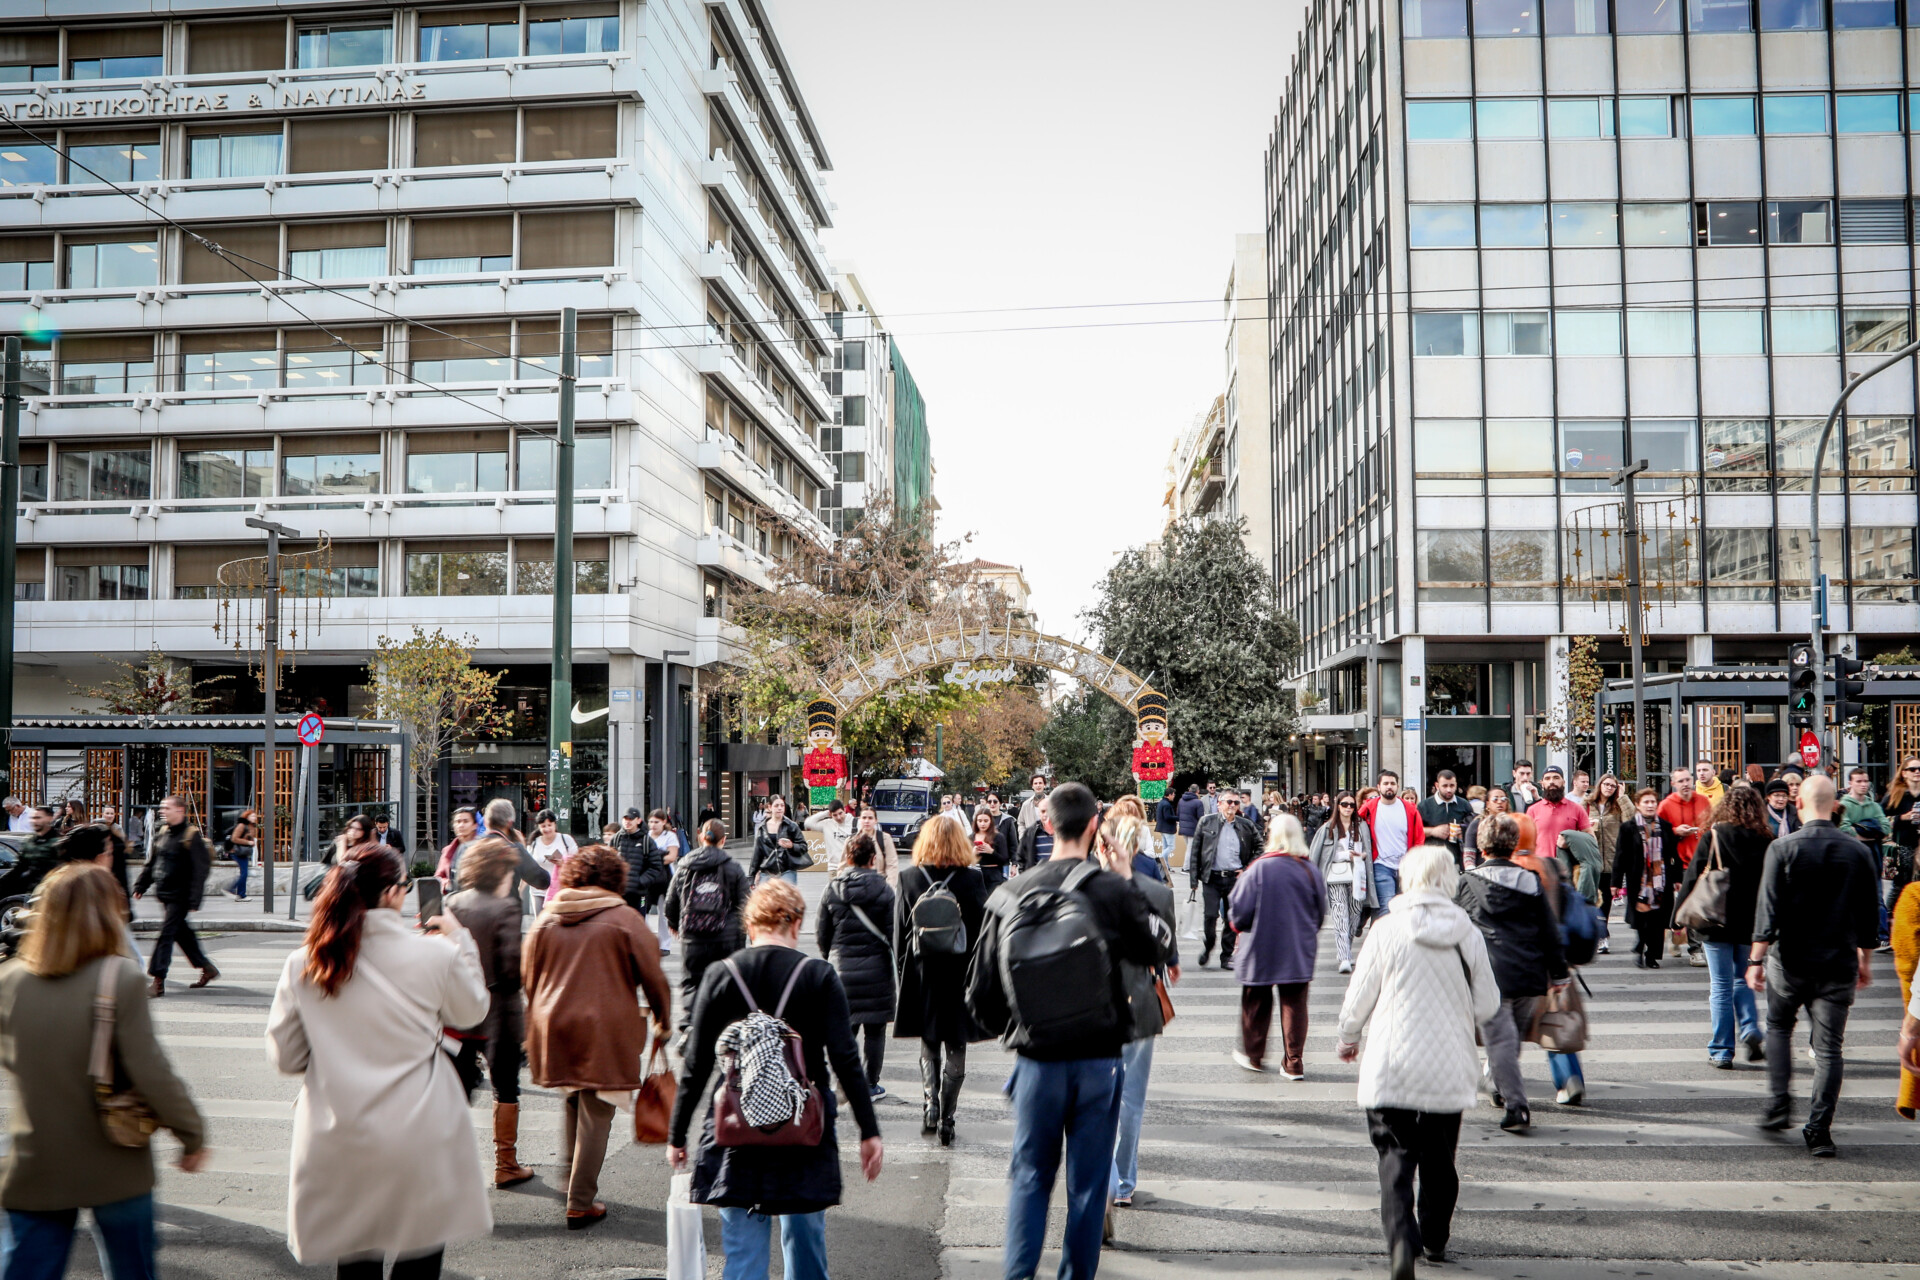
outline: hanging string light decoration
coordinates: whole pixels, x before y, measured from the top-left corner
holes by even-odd
[[[1688,487],[1675,494],[1637,501],[1642,634],[1665,620],[1668,610],[1699,600],[1699,501]],[[1627,639],[1627,549],[1621,500],[1581,507],[1568,513],[1567,528],[1570,545],[1563,582],[1569,601],[1579,597],[1606,608],[1609,624],[1616,624],[1623,640]]]
[[[280,552],[278,635],[272,640],[283,670],[297,668],[298,653],[311,648],[321,613],[332,597],[334,584],[330,536],[322,532],[314,545],[306,549]],[[215,592],[217,607],[214,629],[221,642],[246,657],[249,674],[264,680],[264,654],[268,648],[265,605],[268,591],[268,559],[265,555],[238,559],[224,563],[217,569]]]

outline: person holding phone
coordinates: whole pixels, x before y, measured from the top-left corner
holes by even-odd
[[[799,866],[811,865],[811,855],[807,851],[804,833],[799,824],[787,816],[785,796],[775,795],[768,802],[765,816],[755,840],[753,859],[749,869],[749,880],[757,884],[762,876],[780,878],[797,885]]]
[[[543,810],[535,818],[537,834],[528,849],[535,860],[550,876],[555,876],[566,858],[578,851],[577,843],[570,835],[559,830],[557,816],[550,810]],[[536,913],[542,909],[547,896],[545,890],[535,890],[533,894],[533,908]]]

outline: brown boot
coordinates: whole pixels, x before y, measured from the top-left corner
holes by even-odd
[[[164,986],[164,980],[157,976],[151,978],[148,993],[150,997],[155,998],[163,997],[165,993]]]
[[[496,1103],[494,1107],[495,1185],[500,1188],[515,1186],[535,1178],[534,1172],[520,1165],[517,1159],[517,1128],[519,1104]]]

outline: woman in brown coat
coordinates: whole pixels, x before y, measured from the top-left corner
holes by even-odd
[[[619,853],[600,844],[581,849],[560,867],[558,892],[552,893],[522,947],[522,979],[527,1001],[527,1045],[530,1074],[535,1085],[564,1091],[559,1180],[567,1190],[568,1229],[587,1227],[605,1217],[608,1208],[594,1198],[615,1108],[598,1094],[638,1090],[647,1042],[645,1017],[635,999],[636,988],[644,993],[653,1020],[655,1042],[664,1043],[672,1027],[670,990],[660,965],[658,942],[643,918],[623,901],[628,866]]]
[[[508,1188],[531,1180],[535,1173],[519,1164],[517,1157],[519,1082],[525,1026],[521,984],[521,910],[513,874],[520,863],[518,851],[502,837],[488,837],[470,847],[458,866],[462,890],[448,897],[444,907],[470,932],[477,946],[490,1000],[486,1020],[463,1032],[457,1066],[469,1096],[478,1081],[483,1056],[494,1093],[495,1186]]]

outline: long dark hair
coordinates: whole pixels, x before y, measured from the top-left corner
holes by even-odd
[[[1359,824],[1358,813],[1358,802],[1352,791],[1342,790],[1335,797],[1326,822],[1332,826],[1335,837],[1353,837]],[[1355,807],[1349,819],[1344,824],[1340,817],[1340,803],[1344,800],[1354,800]]]
[[[400,856],[386,845],[371,845],[363,852],[332,867],[316,900],[305,940],[308,955],[304,976],[320,987],[324,995],[332,998],[353,975],[368,911],[377,906],[386,890],[406,883],[406,868]]]
[[[1728,788],[1710,818],[1710,825],[1728,824],[1746,828],[1771,839],[1772,833],[1764,817],[1764,803],[1758,791],[1747,785],[1737,785]]]

